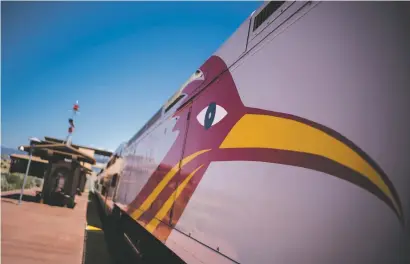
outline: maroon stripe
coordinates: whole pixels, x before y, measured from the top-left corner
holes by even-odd
[[[161,222],[153,233],[156,237],[162,241],[166,241],[171,232],[173,227],[176,225],[183,213],[188,203],[199,184],[208,166],[205,166],[198,170],[183,190],[180,195],[176,200],[172,209],[172,221],[170,224],[170,219],[169,217],[170,213],[169,211],[164,219],[161,219]]]
[[[139,208],[146,199],[153,191],[169,170],[173,167],[178,164],[182,156],[184,143],[185,139],[183,136],[178,136],[168,152],[155,171],[150,177],[146,184],[139,192],[134,194],[130,193],[129,195],[137,195],[134,199],[128,206],[129,208],[128,213],[131,214],[137,208]],[[180,112],[179,120],[173,129],[173,131],[178,131],[183,135],[186,129],[187,122],[183,120],[187,120],[188,108]],[[132,160],[132,155],[126,157],[126,165],[130,167],[129,172],[133,171],[132,167],[135,166]],[[129,162],[127,162],[128,158]]]
[[[141,215],[139,219],[146,223],[153,219],[162,207],[171,196],[176,189],[190,174],[195,168],[199,167],[197,160],[191,164],[188,165],[177,173],[174,177],[168,184],[160,193],[150,208]],[[164,219],[158,219],[166,222],[164,223],[169,223],[170,216],[170,212],[169,210]],[[187,189],[190,183],[188,183],[186,187]],[[203,171],[204,167],[199,170]],[[196,174],[200,172],[197,170]],[[189,181],[191,182],[194,180],[192,179]]]
[[[316,155],[290,151],[269,149],[221,149],[213,152],[213,161],[258,161],[281,164],[305,168],[326,173],[356,185],[373,194],[382,201],[395,212],[401,224],[404,225],[404,219],[401,217],[391,201],[380,189],[364,176],[345,166],[327,158]],[[184,190],[174,205],[172,221],[172,226],[175,226],[181,216],[194,192],[203,176],[206,169],[198,171]],[[160,225],[159,230],[153,233],[165,241],[172,230],[165,227],[169,221],[169,213]],[[191,171],[195,166],[191,165]]]
[[[199,171],[204,171],[208,166],[213,157],[212,155],[213,151],[210,151],[202,154],[192,161],[184,166],[170,181],[154,201],[150,208],[143,213],[140,217],[139,220],[143,221],[146,224],[154,217],[176,189],[176,187],[184,181],[188,177],[190,173],[203,164],[204,165],[198,172],[197,170],[196,174],[201,172]],[[164,171],[164,173],[168,173],[171,168],[169,168],[168,171]],[[169,211],[166,216],[169,217]]]
[[[322,131],[327,134],[333,137],[346,145],[353,150],[362,158],[373,167],[381,177],[384,182],[388,187],[392,194],[399,208],[401,214],[403,215],[402,205],[398,194],[392,183],[386,174],[376,162],[360,148],[347,138],[341,134],[334,130],[330,128],[320,124],[301,117],[296,116],[288,114],[268,111],[254,108],[248,108],[248,113],[252,113],[264,115],[274,116],[296,121],[307,125]]]
[[[129,208],[128,213],[132,213],[135,209],[140,207],[142,204],[153,191],[162,180],[166,174],[170,171],[173,166],[177,165],[180,159],[182,151],[182,147],[181,140],[177,140],[162,162],[161,163],[150,177],[147,182],[141,190],[141,191],[135,194],[136,196],[132,202],[128,206]],[[130,178],[137,178],[132,172],[132,168],[127,172],[131,173]]]
[[[370,192],[384,202],[394,211],[402,225],[404,224],[404,218],[399,216],[400,215],[388,197],[374,184],[367,178],[359,173],[341,164],[322,156],[298,152],[282,150],[268,149],[222,149],[215,155],[215,160],[222,161],[240,160],[249,161],[258,161],[281,164],[305,168],[323,172],[354,184]]]

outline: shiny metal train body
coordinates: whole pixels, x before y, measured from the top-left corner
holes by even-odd
[[[225,43],[203,63],[136,135],[122,145],[100,177],[98,194],[108,215],[114,211],[129,218],[186,263],[290,263],[319,264],[410,263],[410,117],[410,4],[403,2],[313,2],[287,1],[265,3],[248,17]]]

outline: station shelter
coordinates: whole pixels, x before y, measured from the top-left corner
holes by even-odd
[[[33,155],[30,167],[34,164],[35,168],[29,171],[36,176],[44,179],[42,189],[38,195],[38,199],[43,201],[48,204],[56,204],[69,207],[71,208],[75,206],[75,195],[81,195],[84,191],[87,180],[87,176],[93,174],[92,166],[97,164],[94,154],[106,156],[111,156],[112,152],[81,146],[64,144],[62,140],[49,137],[45,137],[45,140],[37,141],[30,141],[30,145],[22,146],[19,148]],[[28,156],[15,156],[12,170],[15,171],[26,169]],[[25,164],[25,166],[17,166],[18,163]]]

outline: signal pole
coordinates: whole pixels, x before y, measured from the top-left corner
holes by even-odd
[[[74,131],[75,126],[74,123],[74,117],[78,112],[79,114],[79,108],[78,99],[74,105],[73,104],[72,112],[72,116],[73,117],[69,118],[69,123],[70,125],[68,131],[68,135],[66,139],[66,145],[71,145],[72,134]]]
[[[24,177],[22,186],[18,203],[19,206],[21,203],[24,191],[24,189],[26,182],[29,171],[32,158],[32,154],[33,150],[32,149],[34,145],[33,142],[39,142],[41,141],[36,138],[30,138],[30,144],[29,159],[26,170],[25,175]]]

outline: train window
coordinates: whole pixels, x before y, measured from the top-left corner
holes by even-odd
[[[166,108],[165,113],[167,112],[181,100],[184,96],[185,95],[181,95],[179,96]]]
[[[278,10],[281,5],[287,1],[272,1],[267,5],[266,5],[264,9],[255,17],[253,27],[253,31],[254,31],[261,25],[277,10]]]
[[[194,77],[194,79],[201,79],[202,78],[203,80],[204,75],[202,71],[199,69],[197,70],[196,71]]]
[[[164,112],[166,113],[176,105],[181,99],[185,97],[185,94],[182,94],[182,92],[187,86],[188,85],[194,81],[198,81],[199,80],[204,81],[205,79],[204,73],[199,69],[197,69],[188,79],[178,90],[168,101],[165,105],[166,108]]]
[[[118,174],[115,174],[112,179],[111,183],[111,187],[115,187],[117,182]]]

